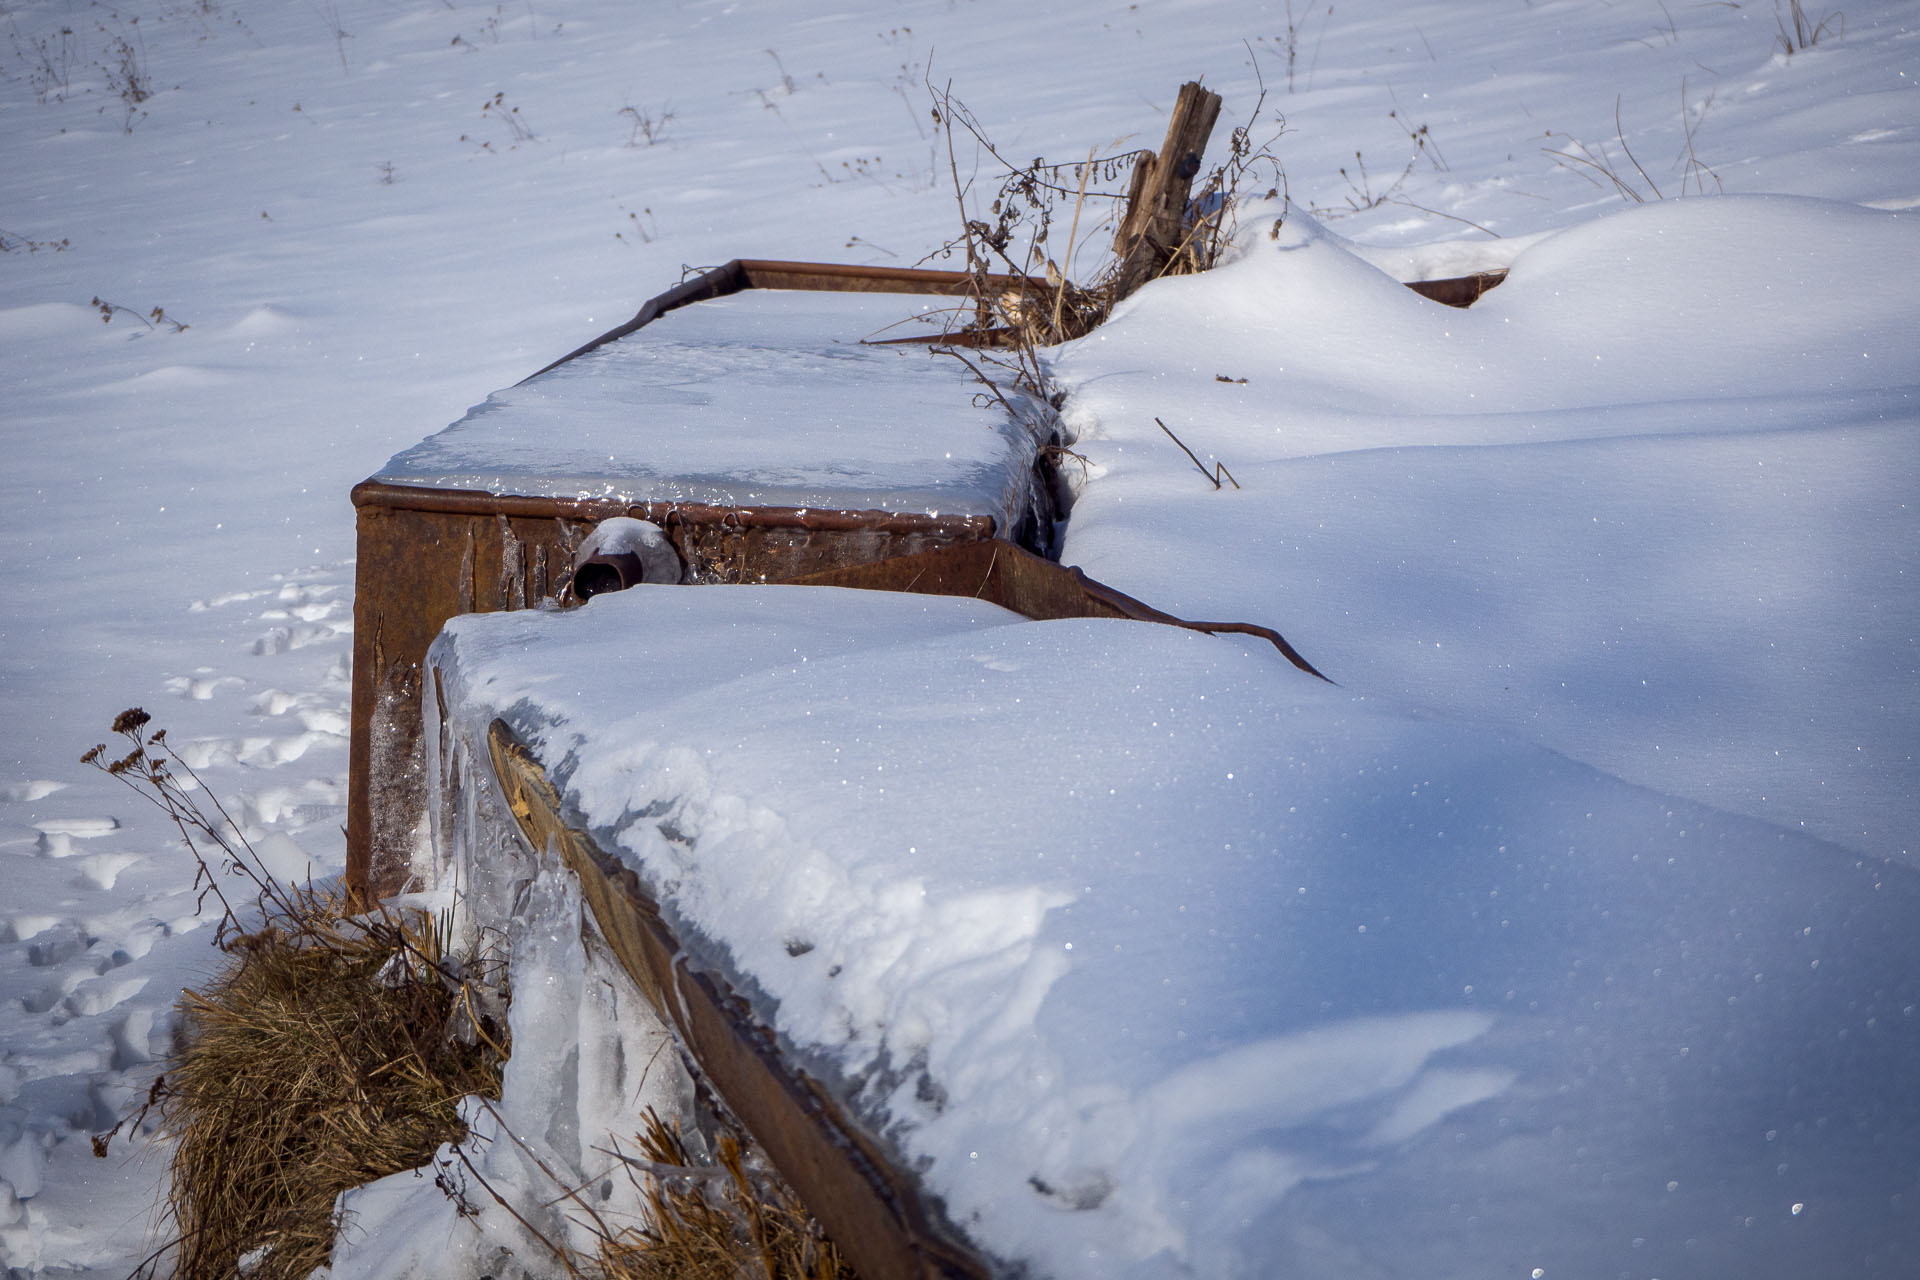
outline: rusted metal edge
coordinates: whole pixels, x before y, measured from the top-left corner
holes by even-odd
[[[821,571],[782,581],[781,585],[835,586],[985,599],[1034,620],[1079,617],[1118,617],[1205,632],[1243,634],[1267,640],[1297,669],[1333,684],[1275,629],[1252,623],[1190,621],[1168,614],[1089,577],[1077,567],[1059,565],[1008,542],[996,540],[965,544],[862,564]]]
[[[968,272],[927,269],[751,259],[735,259],[694,277],[646,301],[634,317],[536,371],[517,386],[641,329],[671,310],[753,288],[806,291],[867,292],[968,296],[977,288],[977,278]],[[1465,307],[1506,278],[1505,269],[1452,279],[1410,282],[1406,286],[1423,296],[1450,306]],[[1044,290],[1045,282],[1025,275],[995,273],[984,276],[985,285],[997,292]]]
[[[686,281],[646,301],[634,317],[523,379],[521,384],[640,329],[671,310],[753,288],[803,291],[870,292],[967,296],[977,285],[969,272],[752,259],[736,259]],[[990,274],[984,278],[988,287],[1000,292],[1038,290],[1043,284],[1028,277],[1008,274]]]
[[[1111,604],[1131,619],[1158,623],[1211,634],[1228,633],[1249,635],[1267,640],[1295,667],[1330,684],[1334,683],[1307,660],[1277,631],[1259,624],[1236,622],[1213,622],[1182,619],[1154,608],[1088,576],[1076,566],[1066,566],[1067,570],[1081,583],[1090,596]]]
[[[960,329],[950,332],[917,334],[895,338],[872,338],[863,340],[863,345],[915,345],[976,348],[1012,345],[1017,339],[1017,331],[1006,327]]]
[[[771,1030],[757,1020],[723,976],[695,966],[654,899],[631,870],[599,848],[590,835],[565,821],[563,803],[541,766],[503,721],[495,719],[488,730],[489,752],[506,802],[536,855],[552,848],[579,878],[586,903],[602,936],[734,1116],[741,1122],[861,1276],[874,1280],[987,1280],[993,1272],[873,1137],[852,1121],[820,1083],[785,1059]]]
[[[976,289],[976,278],[968,272],[751,259],[736,259],[686,281],[646,301],[633,318],[572,351],[521,380],[520,385],[640,329],[671,310],[754,288],[809,291],[866,292],[968,296]],[[1507,278],[1505,268],[1458,278],[1409,282],[1405,286],[1424,297],[1454,307],[1466,307]],[[998,293],[1042,291],[1045,282],[1029,276],[997,273],[985,275],[985,284]],[[934,342],[942,339],[924,338],[917,341]]]
[[[1509,274],[1506,268],[1461,277],[1426,281],[1406,282],[1406,287],[1423,297],[1442,304],[1459,308],[1469,307],[1488,291],[1502,283]]]
[[[736,527],[796,528],[817,531],[870,531],[891,534],[932,534],[991,539],[999,526],[993,514],[938,514],[801,507],[758,507],[658,501],[638,503],[606,499],[521,496],[407,485],[370,478],[353,487],[351,498],[355,507],[379,507],[441,514],[599,520],[622,515],[649,520],[669,529],[676,524],[694,525],[721,524]]]
[[[516,385],[520,385],[578,357],[638,330],[667,312],[689,304],[736,293],[749,286],[740,260],[736,259],[682,283],[646,301],[634,317],[542,368]]]
[[[965,271],[748,259],[736,260],[747,279],[747,288],[969,296],[976,288],[976,276]],[[987,287],[999,292],[1044,290],[1045,282],[1028,276],[1005,273],[986,273],[983,278]]]

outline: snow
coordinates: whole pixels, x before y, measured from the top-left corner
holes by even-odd
[[[755,291],[681,307],[636,333],[490,397],[446,430],[395,456],[376,476],[387,483],[535,496],[758,506],[923,512],[930,515],[992,515],[1007,527],[1027,486],[1037,445],[1022,424],[968,403],[978,384],[964,366],[923,346],[861,346],[862,338],[903,336],[890,330],[912,316],[948,317],[952,302],[889,294],[822,295]],[[770,408],[782,429],[765,431]]]
[[[592,1255],[595,1234],[643,1223],[640,1181],[606,1169],[605,1152],[618,1152],[648,1106],[665,1116],[681,1115],[690,1104],[691,1084],[633,987],[603,953],[582,944],[580,885],[570,874],[549,869],[529,878],[513,916],[499,918],[511,938],[504,951],[519,995],[508,1010],[514,1053],[507,1065],[501,1102],[468,1097],[459,1106],[470,1133],[458,1149],[444,1144],[429,1167],[388,1176],[343,1194],[336,1208],[343,1222],[326,1274],[332,1280],[376,1280],[392,1276],[518,1274],[553,1264],[547,1240]],[[596,1167],[595,1177],[576,1177],[557,1195],[555,1173]],[[423,906],[451,907],[451,893]]]
[[[1247,210],[1248,253],[1215,280],[1154,286],[1104,336],[1055,360],[1088,464],[1066,559],[1163,609],[1273,624],[1342,685],[1312,720],[1329,803],[1366,816],[1357,768],[1397,760],[1482,814],[1547,796],[1525,828],[1553,858],[1556,904],[1593,928],[1567,999],[1598,969],[1645,992],[1648,950],[1726,948],[1729,896],[1834,923],[1867,900],[1907,901],[1915,811],[1912,212],[1920,203],[1919,23],[1900,0],[1856,0],[1815,48],[1782,53],[1774,5],[1414,3],[1301,10],[1290,75],[1285,8],[1257,3],[839,5],[453,4],[300,6],[16,0],[0,57],[0,427],[3,431],[0,824],[9,887],[0,928],[0,1257],[12,1271],[126,1274],[148,1250],[166,1145],[142,1134],[95,1161],[86,1140],[141,1098],[172,1036],[174,998],[213,967],[176,832],[78,758],[124,705],[144,703],[280,866],[340,867],[353,537],[347,489],[390,457],[613,324],[694,267],[744,256],[912,264],[956,231],[921,81],[950,82],[1008,154],[1058,159],[1159,142],[1174,85],[1201,73],[1243,120],[1264,78],[1293,205],[1278,242]],[[1465,1274],[1502,1239],[1498,1274],[1807,1274],[1911,1271],[1911,1174],[1886,1176],[1888,1154],[1913,1147],[1897,1094],[1914,1058],[1805,1000],[1906,981],[1907,943],[1854,934],[1770,1006],[1798,943],[1753,934],[1762,1010],[1721,1050],[1703,977],[1642,1021],[1610,1005],[1538,1062],[1506,1015],[1440,992],[1424,956],[1383,964],[1327,925],[1325,963],[1242,1003],[1288,1023],[1250,1063],[1315,1061],[1375,1091],[1240,1152],[1206,1211],[1273,1225],[1298,1275]],[[1747,1094],[1679,1088],[1709,1052],[1727,1069],[1831,1081],[1833,1110],[1733,1112]],[[1624,857],[1685,841],[1684,884],[1599,922]],[[1514,276],[1468,313],[1432,309],[1388,282],[1512,264]],[[1573,1118],[1660,1113],[1656,1127],[1554,1132],[1531,1084],[1582,1058]],[[1574,945],[1543,924],[1512,965],[1546,982]],[[1152,423],[1155,415],[1248,487],[1216,493]],[[1242,1236],[1189,1221],[1196,1270],[1224,1272]],[[130,113],[111,81],[124,39],[156,91]],[[1612,165],[1646,205],[1576,162],[1573,138]],[[1654,1034],[1701,1001],[1687,1057]],[[1356,824],[1348,843],[1383,861],[1409,847]],[[1426,1006],[1363,1008],[1412,973]],[[1034,937],[1059,941],[1080,900],[1042,912]],[[1553,1251],[1604,1237],[1604,1258],[1553,1262]],[[957,165],[984,192],[993,172],[963,144]],[[1319,1222],[1369,1225],[1360,1244]]]
[[[485,727],[501,715],[542,758],[604,847],[621,851],[715,964],[876,1129],[885,1130],[985,1249],[1056,1275],[1228,1275],[1313,1268],[1333,1244],[1405,1274],[1488,1274],[1521,1243],[1552,1273],[1628,1265],[1628,1241],[1642,1239],[1646,1266],[1764,1274],[1839,1256],[1897,1272],[1920,1242],[1906,1211],[1920,1108],[1898,1081],[1920,1051],[1920,943],[1910,938],[1920,879],[1754,822],[1630,785],[1513,738],[1324,685],[1249,643],[1117,620],[1028,623],[989,606],[819,588],[636,588],[571,613],[481,615],[452,622],[433,656],[467,757],[485,759]],[[1461,1189],[1433,1168],[1466,1159],[1477,1169],[1477,1196],[1510,1207],[1448,1222]],[[645,665],[645,682],[607,681],[605,670]],[[1419,1231],[1383,1227],[1376,1204]]]
[[[1906,318],[1920,289],[1920,223],[1912,216],[1801,198],[1734,196],[1636,207],[1550,236],[1519,253],[1507,281],[1466,312],[1435,307],[1398,288],[1303,214],[1249,216],[1244,257],[1217,272],[1146,291],[1059,363],[1076,445],[1098,476],[1074,510],[1063,557],[1113,585],[1182,616],[1246,618],[1278,627],[1333,679],[1456,716],[1497,724],[1627,779],[1813,833],[1850,849],[1916,863],[1913,797],[1920,794],[1913,693],[1920,676],[1920,599],[1910,576],[1920,556],[1920,454],[1913,448],[1920,361]],[[1243,489],[1215,494],[1152,420],[1158,415],[1206,461],[1223,460]]]

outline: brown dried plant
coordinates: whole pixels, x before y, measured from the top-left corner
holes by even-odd
[[[132,1124],[157,1107],[161,1128],[175,1140],[167,1210],[175,1234],[135,1274],[153,1274],[167,1263],[178,1280],[225,1280],[240,1271],[252,1280],[298,1280],[327,1261],[333,1239],[335,1198],[348,1187],[426,1164],[440,1145],[465,1135],[455,1104],[467,1094],[497,1096],[506,1035],[495,1016],[500,997],[446,953],[444,927],[419,913],[354,914],[336,893],[277,881],[216,799],[138,708],[123,712],[112,725],[129,749],[113,761],[99,744],[82,759],[118,778],[170,817],[197,862],[196,888],[220,907],[215,939],[229,961],[205,988],[183,992],[177,1049]],[[254,892],[244,916],[228,894],[235,875]],[[104,1155],[118,1127],[95,1140],[95,1153]]]
[[[1056,417],[1063,398],[1047,376],[1042,350],[1088,333],[1103,323],[1119,298],[1122,263],[1114,250],[1087,252],[1086,244],[1124,218],[1129,178],[1144,152],[1090,150],[1085,161],[1057,166],[1037,157],[1030,164],[1016,165],[998,150],[972,112],[946,88],[928,82],[933,122],[943,135],[962,232],[925,259],[962,257],[970,282],[964,305],[947,314],[945,331],[932,340],[936,349],[961,361],[981,385],[976,402],[997,406],[1030,428],[1044,462],[1041,474],[1058,477],[1067,461],[1087,462],[1064,442]],[[1272,115],[1273,134],[1256,141],[1267,98],[1263,79],[1254,108],[1229,137],[1227,157],[1193,185],[1182,240],[1159,266],[1159,277],[1206,271],[1220,261],[1235,232],[1234,214],[1241,197],[1266,182],[1269,199],[1284,196],[1287,176],[1272,147],[1285,130],[1284,117]],[[960,177],[955,126],[1002,168],[1001,181],[984,217],[975,212],[974,179]],[[1059,266],[1047,250],[1055,220],[1071,200],[1072,214]],[[1071,485],[1048,482],[1058,511],[1071,507]],[[1075,284],[1068,272],[1089,261],[1085,285]]]
[[[121,1129],[155,1114],[174,1145],[167,1211],[173,1234],[134,1274],[148,1280],[168,1270],[179,1280],[301,1280],[330,1258],[339,1192],[386,1175],[427,1166],[442,1146],[467,1137],[456,1106],[464,1096],[498,1097],[506,1044],[503,974],[473,971],[446,953],[444,924],[416,913],[353,913],[337,894],[276,880],[224,808],[137,707],[113,721],[125,752],[114,760],[103,743],[82,758],[119,779],[168,816],[196,860],[201,903],[219,909],[216,941],[230,962],[205,988],[183,992],[180,1043],[140,1110],[93,1142],[102,1157]],[[600,1241],[597,1259],[580,1258],[521,1219],[569,1276],[602,1279],[847,1280],[854,1275],[788,1187],[723,1124],[709,1162],[649,1109],[635,1155],[609,1151],[641,1184],[649,1225],[614,1228],[548,1171]],[[465,1190],[443,1170],[436,1183],[465,1206]],[[235,875],[253,892],[251,908],[229,896]],[[484,1188],[478,1171],[456,1145],[454,1155]]]
[[[603,1280],[852,1280],[854,1273],[808,1215],[792,1191],[769,1170],[750,1159],[733,1133],[722,1126],[712,1162],[696,1157],[678,1131],[649,1108],[638,1140],[639,1156],[613,1152],[642,1183],[651,1225],[602,1233],[597,1270]]]
[[[1786,55],[1812,48],[1827,35],[1844,36],[1845,26],[1844,14],[1837,12],[1828,14],[1816,21],[1808,17],[1800,0],[1790,0],[1789,7],[1790,19],[1779,14],[1776,0],[1776,18],[1778,29],[1775,44]]]
[[[1119,259],[1110,251],[1088,248],[1104,230],[1108,239],[1124,214],[1129,177],[1145,152],[1092,148],[1082,162],[1050,163],[1040,156],[1024,164],[1008,158],[949,85],[937,88],[928,80],[932,119],[944,138],[949,173],[962,231],[926,259],[961,259],[974,284],[945,336],[951,345],[1047,347],[1082,336],[1103,322],[1118,298]],[[1285,130],[1284,118],[1273,116],[1274,132],[1262,142],[1253,139],[1266,107],[1264,83],[1251,114],[1229,137],[1227,157],[1193,185],[1183,239],[1158,272],[1164,276],[1206,271],[1218,262],[1233,233],[1233,210],[1240,198],[1266,178],[1273,196],[1285,191],[1286,175],[1271,146]],[[957,140],[963,134],[1001,169],[998,185],[984,213],[974,197],[975,177],[961,178]],[[1053,243],[1056,220],[1069,213],[1067,235],[1056,252]]]

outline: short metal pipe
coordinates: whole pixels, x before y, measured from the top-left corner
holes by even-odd
[[[661,527],[650,522],[622,516],[602,520],[576,550],[570,586],[574,598],[583,602],[596,595],[627,589],[641,583],[678,584],[685,570],[679,555]]]

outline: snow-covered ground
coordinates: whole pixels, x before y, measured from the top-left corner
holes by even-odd
[[[340,867],[352,533],[346,490],[396,452],[627,315],[689,266],[751,256],[913,263],[948,238],[956,221],[922,81],[949,82],[1010,156],[1157,146],[1176,84],[1202,74],[1236,121],[1253,108],[1257,62],[1296,207],[1273,239],[1249,210],[1250,253],[1220,278],[1150,288],[1096,341],[1058,361],[1089,468],[1067,559],[1169,611],[1269,622],[1381,715],[1433,722],[1428,768],[1477,811],[1509,802],[1531,775],[1500,760],[1555,758],[1593,792],[1596,859],[1654,849],[1658,796],[1723,841],[1621,946],[1725,931],[1717,884],[1812,900],[1856,858],[1915,862],[1920,621],[1913,214],[1920,196],[1920,9],[1901,0],[1840,4],[1817,47],[1780,52],[1782,6],[1543,3],[1017,5],[981,0],[807,8],[769,3],[319,4],[9,0],[0,16],[0,428],[5,434],[0,835],[11,882],[0,915],[0,1256],[11,1269],[125,1271],[144,1253],[163,1152],[93,1161],[86,1137],[144,1091],[180,989],[212,964],[178,838],[135,798],[76,762],[122,706],[144,704],[286,869]],[[1451,1238],[1410,1206],[1448,1185],[1463,1216],[1513,1223],[1516,1269],[1609,1211],[1599,1192],[1534,1221],[1527,1171],[1427,1145],[1346,1213],[1377,1215],[1373,1252],[1304,1254],[1306,1274],[1403,1274],[1414,1241]],[[1781,1185],[1778,1274],[1912,1264],[1913,1133],[1885,1129],[1829,1199]],[[1432,310],[1364,268],[1369,260],[1407,278],[1512,260],[1514,277],[1470,313]],[[1598,1074],[1665,1047],[1625,1016],[1591,1023]],[[1405,970],[1331,965],[1319,998],[1337,1005]],[[1215,493],[1152,422],[1157,416],[1246,487]],[[1304,1223],[1362,1184],[1331,1179],[1287,1196]],[[1789,1001],[1759,1055],[1815,1033]],[[1372,759],[1331,731],[1329,770]],[[1711,1252],[1661,1274],[1733,1274]],[[1593,1147],[1555,1158],[1605,1185]],[[1697,189],[1817,199],[1695,201]],[[1516,755],[1472,756],[1447,744],[1493,740]],[[1891,867],[1881,892],[1910,895],[1910,871]],[[1860,1234],[1839,1258],[1793,1242],[1842,1240]],[[1874,1061],[1835,1049],[1842,1078]],[[1776,839],[1760,866],[1732,850]]]
[[[1498,725],[1627,779],[1912,865],[1918,862],[1920,614],[1917,420],[1920,354],[1910,326],[1920,288],[1920,218],[1801,198],[1728,196],[1642,205],[1556,234],[1521,251],[1506,282],[1464,313],[1424,304],[1302,216],[1252,239],[1248,256],[1210,275],[1148,292],[1059,362],[1093,480],[1070,528],[1064,558],[1181,616],[1255,618],[1280,626],[1335,680],[1458,718]],[[1228,465],[1241,487],[1217,493],[1153,420]]]

